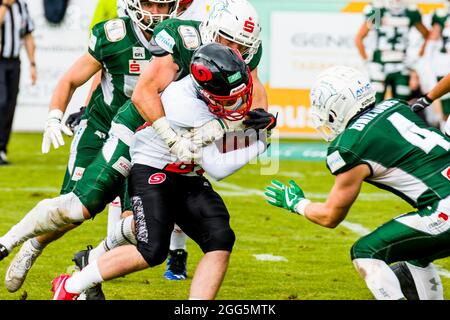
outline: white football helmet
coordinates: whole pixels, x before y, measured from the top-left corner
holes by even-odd
[[[326,141],[331,141],[345,129],[349,121],[357,114],[369,106],[375,104],[375,91],[372,86],[368,77],[358,70],[344,66],[336,66],[323,71],[318,77],[310,92],[311,110],[311,118],[313,125],[322,135]]]
[[[260,36],[261,28],[258,15],[254,7],[246,0],[223,0],[216,1],[208,17],[200,24],[200,33],[204,44],[216,41],[218,35],[228,40],[244,46],[249,49],[241,54],[247,54],[245,61],[248,65],[261,44]]]
[[[126,11],[126,5],[124,0],[117,0],[117,16],[119,17],[123,17],[127,16]]]
[[[125,6],[126,14],[143,30],[152,32],[155,26],[164,19],[176,17],[176,13],[178,8],[178,0],[122,0]],[[142,8],[141,2],[164,3],[170,4],[170,8],[168,14],[154,14]]]

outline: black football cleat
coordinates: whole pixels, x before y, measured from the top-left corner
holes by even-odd
[[[9,255],[9,253],[6,247],[1,244],[0,245],[0,261],[2,260]]]
[[[78,300],[106,300],[102,289],[101,282],[93,287],[86,290],[81,294]],[[94,248],[90,245],[88,245],[86,250],[81,250],[75,254],[72,260],[80,271],[88,265],[89,253]]]

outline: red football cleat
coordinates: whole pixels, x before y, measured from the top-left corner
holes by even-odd
[[[70,275],[66,274],[62,274],[54,279],[52,282],[52,287],[51,291],[54,292],[53,300],[76,300],[80,294],[70,293],[65,290],[65,285],[66,281],[70,278]]]

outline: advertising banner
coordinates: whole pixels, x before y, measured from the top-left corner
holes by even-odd
[[[33,35],[36,45],[36,58],[38,77],[36,85],[32,87],[30,77],[29,62],[24,47],[21,53],[21,80],[16,113],[12,130],[21,131],[42,131],[45,125],[50,99],[58,81],[74,62],[78,58],[87,52],[89,37],[89,26],[97,1],[75,0],[70,1],[63,21],[59,24],[48,23],[44,15],[43,0],[26,1],[35,25]],[[67,114],[76,110],[84,104],[91,83],[90,81],[76,91],[69,105]]]

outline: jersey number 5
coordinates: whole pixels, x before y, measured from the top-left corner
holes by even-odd
[[[444,137],[433,131],[423,128],[418,127],[415,123],[409,120],[405,117],[399,113],[393,113],[388,119],[404,139],[415,146],[421,149],[428,154],[431,150],[437,146],[441,147],[447,151],[450,149],[450,142],[446,141]]]

